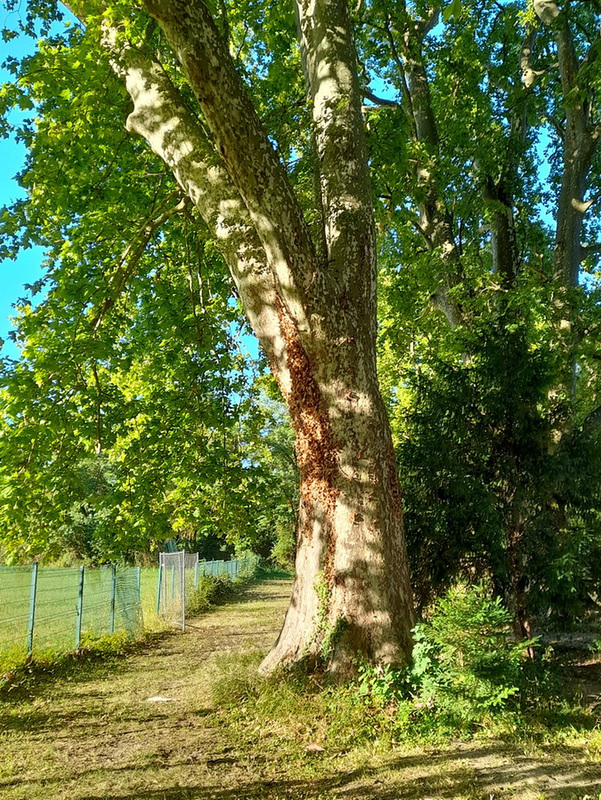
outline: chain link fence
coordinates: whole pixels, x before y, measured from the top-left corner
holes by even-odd
[[[85,636],[96,637],[125,630],[132,638],[143,626],[140,598],[140,568],[114,567],[92,569],[40,567],[36,564],[30,567],[14,567],[0,566],[0,651],[12,661],[16,658],[47,650],[68,652],[79,648]]]
[[[201,576],[225,576],[234,581],[243,571],[252,569],[256,564],[256,558],[248,557],[243,559],[211,561],[200,561],[198,555],[181,552],[159,553],[159,568],[156,611],[161,617],[185,631],[186,617],[186,603],[198,585]]]
[[[256,562],[255,557],[225,561],[199,561],[198,554],[179,553],[160,554],[159,568],[149,568],[142,570],[138,567],[66,568],[31,566],[0,566],[0,673],[33,654],[70,652],[78,649],[88,639],[124,631],[133,638],[143,629],[143,613],[149,616],[151,626],[156,624],[155,613],[164,621],[185,629],[185,607],[203,575],[226,576],[234,580],[246,569],[252,569]]]

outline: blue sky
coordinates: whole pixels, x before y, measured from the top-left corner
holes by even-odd
[[[41,276],[40,264],[43,258],[43,253],[38,247],[21,253],[16,261],[5,260],[0,262],[0,337],[5,340],[11,326],[9,318],[14,313],[13,304],[21,297],[25,295],[24,284],[31,283]],[[0,139],[0,207],[7,205],[24,195],[14,178],[15,174],[22,168],[25,156],[25,148],[11,139]],[[0,63],[3,63],[7,56],[21,56],[33,50],[35,43],[30,39],[20,37],[6,44],[0,38]],[[2,356],[18,357],[18,351],[12,342],[6,341],[1,351]],[[6,70],[0,68],[0,83],[12,79]]]

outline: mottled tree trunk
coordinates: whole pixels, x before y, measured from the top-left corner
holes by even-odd
[[[263,671],[307,657],[313,662],[326,661],[332,670],[346,672],[352,656],[360,654],[376,662],[401,663],[410,651],[411,607],[399,488],[390,430],[376,379],[374,352],[361,354],[356,341],[340,342],[337,353],[332,353],[333,379],[327,391],[320,390],[314,376],[320,369],[312,369],[292,324],[282,308],[282,327],[286,341],[291,380],[290,392],[284,392],[296,433],[296,448],[301,478],[300,509],[297,544],[296,574],[289,611],[275,647],[262,664]]]
[[[573,435],[572,416],[577,390],[577,356],[579,337],[575,325],[577,310],[573,305],[574,296],[573,289],[578,286],[581,262],[586,251],[582,246],[585,214],[596,199],[584,200],[587,180],[601,134],[601,127],[595,120],[594,108],[595,104],[594,87],[590,77],[598,70],[599,50],[599,39],[593,42],[584,58],[579,59],[574,43],[577,36],[569,3],[560,7],[550,0],[544,3],[534,0],[534,8],[541,22],[552,29],[556,43],[565,118],[562,134],[563,143],[561,185],[558,203],[553,265],[555,321],[555,346],[563,356],[563,366],[559,379],[550,392],[550,397],[562,413],[558,413],[546,449],[552,455]]]
[[[436,276],[438,283],[432,298],[433,302],[446,317],[451,327],[455,327],[463,322],[462,309],[453,294],[453,289],[461,282],[463,273],[460,254],[453,231],[452,214],[445,201],[445,191],[439,184],[437,173],[437,160],[440,144],[437,122],[432,105],[428,77],[423,53],[424,37],[438,18],[438,12],[433,11],[429,19],[417,21],[411,18],[406,11],[394,23],[394,27],[400,27],[400,42],[398,47],[394,37],[393,21],[388,17],[387,32],[393,56],[401,73],[407,113],[411,121],[412,138],[423,145],[422,157],[416,160],[415,171],[417,182],[421,190],[419,201],[419,229],[430,252],[437,252],[439,265]]]

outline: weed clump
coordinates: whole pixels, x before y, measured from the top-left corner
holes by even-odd
[[[249,564],[241,569],[237,578],[233,579],[226,573],[219,575],[199,575],[198,583],[194,590],[186,600],[186,615],[192,616],[205,613],[215,606],[220,605],[234,598],[238,592],[258,577],[259,569],[255,558],[249,560]]]
[[[224,602],[232,596],[235,592],[234,583],[227,575],[211,576],[213,575],[204,575],[199,578],[197,586],[187,600],[186,605],[186,615],[195,615],[207,612],[214,606]]]

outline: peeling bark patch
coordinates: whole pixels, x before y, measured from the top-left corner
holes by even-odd
[[[296,437],[296,451],[300,474],[300,486],[301,502],[307,511],[306,517],[309,521],[316,515],[310,510],[321,508],[326,538],[326,551],[324,569],[326,581],[330,582],[331,563],[334,548],[332,518],[339,492],[335,486],[335,477],[337,470],[337,452],[331,427],[322,399],[321,394],[313,376],[310,364],[293,322],[279,300],[278,311],[282,336],[286,344],[287,364],[290,376],[290,391],[285,394]],[[312,532],[308,529],[305,534],[310,538]]]

